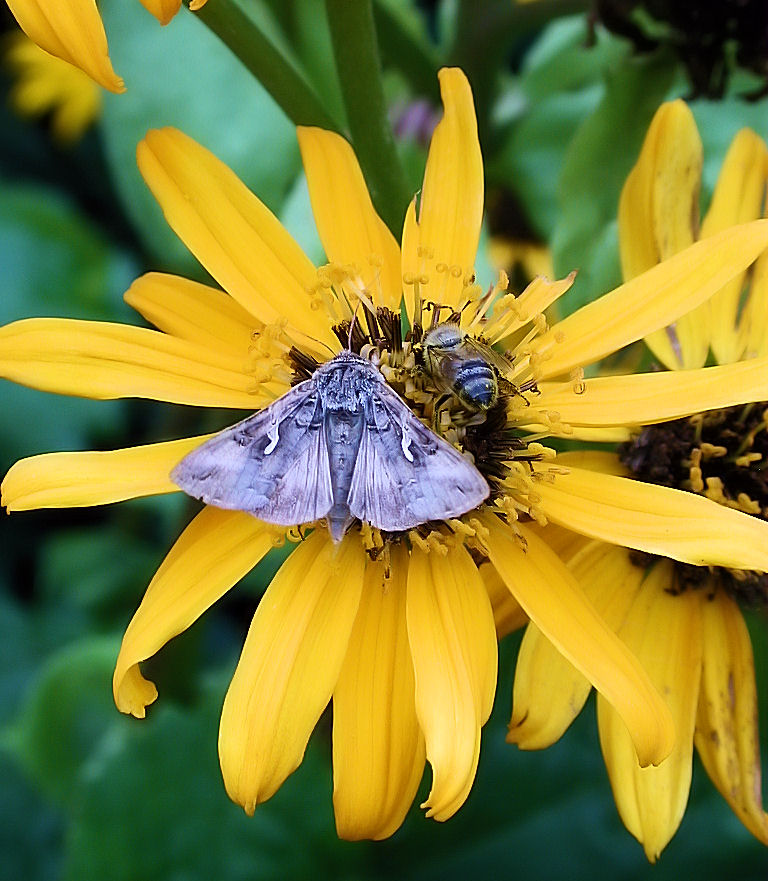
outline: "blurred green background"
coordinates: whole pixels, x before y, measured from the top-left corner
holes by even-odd
[[[691,801],[681,828],[654,868],[618,820],[601,758],[591,702],[561,743],[541,753],[524,753],[504,743],[518,638],[504,640],[496,710],[486,729],[476,784],[463,810],[444,826],[424,819],[417,806],[394,838],[380,844],[338,842],[331,817],[330,718],[322,718],[301,769],[250,819],[226,798],[216,759],[217,717],[254,607],[284,552],[277,552],[148,666],[162,694],[143,722],[119,714],[111,702],[111,675],[122,632],[159,563],[196,508],[179,494],[97,509],[21,513],[2,519],[0,591],[0,877],[11,879],[168,879],[417,878],[421,881],[490,877],[665,879],[766,879],[768,854],[737,821],[696,763]],[[114,63],[129,89],[123,96],[104,95],[103,114],[80,142],[66,147],[52,140],[47,120],[25,121],[0,101],[0,321],[45,315],[138,322],[121,298],[133,278],[150,268],[206,277],[166,224],[135,168],[135,144],[150,126],[178,125],[225,160],[279,216],[315,260],[323,257],[312,223],[292,126],[264,91],[194,16],[184,11],[164,30],[133,0],[103,0],[102,8]],[[692,93],[680,60],[664,49],[636,56],[630,42],[598,28],[592,48],[587,48],[587,16],[553,17],[561,3],[502,16],[497,29],[488,29],[497,3],[481,3],[468,25],[465,3],[379,3],[387,89],[395,115],[417,98],[436,100],[425,74],[445,59],[465,64],[477,95],[492,212],[487,233],[550,243],[557,273],[581,270],[565,308],[571,309],[619,283],[616,208],[621,183],[634,162],[650,118],[663,99]],[[62,398],[2,383],[1,471],[20,457],[52,450],[103,449],[173,438],[226,425],[231,416],[142,401],[98,402]],[[705,144],[705,204],[730,139],[745,124],[768,136],[768,101],[740,97],[755,86],[752,75],[736,71],[722,100],[699,98],[691,103]],[[259,11],[333,103],[337,100],[321,4],[313,0],[284,4],[263,1]],[[768,641],[765,615],[750,617],[757,658],[764,748],[768,731]],[[424,165],[426,132],[402,138],[399,146],[415,191]],[[399,57],[405,33],[419,59]],[[0,75],[4,97],[14,81],[7,68]],[[2,27],[11,30],[14,22],[3,6]]]

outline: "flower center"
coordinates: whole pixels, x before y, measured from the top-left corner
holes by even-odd
[[[640,480],[700,494],[716,502],[757,517],[768,519],[768,402],[701,413],[691,417],[645,428],[621,449],[621,459]],[[715,585],[721,587],[749,605],[768,605],[768,574],[676,563],[676,581],[678,590]],[[638,554],[638,564],[647,565],[648,556],[643,563]]]

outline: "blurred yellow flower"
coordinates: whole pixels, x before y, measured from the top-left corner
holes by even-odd
[[[768,817],[762,807],[757,695],[750,638],[738,603],[768,605],[768,578],[761,572],[734,571],[725,566],[691,566],[644,555],[638,556],[599,541],[571,542],[562,555],[598,610],[641,661],[672,710],[677,736],[672,754],[656,768],[639,768],[622,723],[599,695],[598,720],[602,749],[618,809],[627,828],[642,843],[649,860],[655,860],[677,830],[688,802],[694,744],[709,775],[744,825],[762,842],[768,844]],[[663,105],[653,120],[639,158],[622,191],[619,214],[621,254],[626,279],[733,225],[762,216],[768,175],[768,147],[747,128],[736,135],[726,157],[708,213],[698,229],[698,201],[702,156],[701,142],[691,112],[681,100]],[[630,425],[622,402],[610,392],[610,378],[587,379],[582,400],[612,411],[627,424],[621,458],[612,454],[578,453],[564,458],[594,471],[594,479],[616,474],[637,477],[645,488],[676,487],[752,516],[756,524],[768,518],[768,487],[765,464],[768,453],[768,403],[763,393],[760,403],[729,409],[721,392],[711,389],[707,412],[661,425]],[[657,357],[676,372],[654,374],[685,401],[697,396],[698,381],[708,371],[695,368],[704,362],[711,346],[715,359],[729,366],[717,368],[725,380],[737,386],[745,376],[766,375],[768,303],[768,256],[762,254],[747,276],[740,272],[711,298],[673,324],[645,337]],[[534,627],[529,627],[522,643],[514,686],[514,705],[508,739],[524,749],[544,748],[559,738],[584,705],[591,685],[553,649]]]
[[[124,92],[124,82],[114,71],[109,57],[106,36],[95,0],[10,0],[6,0],[11,12],[29,38],[47,52],[79,68],[103,87],[114,92]],[[180,9],[182,0],[141,0],[142,5],[163,24],[167,24]],[[196,10],[204,6],[207,0],[190,0],[189,9]]]
[[[10,100],[19,115],[34,117],[50,113],[52,130],[55,137],[65,143],[77,142],[101,112],[101,94],[97,85],[82,71],[42,50],[20,32],[10,38],[4,59],[15,75],[15,82],[10,91]]]
[[[691,494],[562,464],[540,441],[546,435],[573,436],[572,416],[588,420],[582,435],[610,436],[615,427],[681,417],[706,408],[713,397],[735,404],[768,396],[766,371],[732,382],[727,367],[701,370],[698,384],[685,396],[655,375],[610,377],[609,388],[622,400],[630,387],[639,393],[619,414],[585,406],[580,368],[694,309],[752,263],[768,245],[768,221],[731,228],[662,263],[549,328],[542,314],[572,283],[536,279],[519,297],[504,293],[505,279],[488,295],[475,283],[473,268],[483,209],[483,171],[471,90],[461,70],[445,68],[439,76],[445,112],[431,142],[419,206],[409,205],[400,246],[374,210],[354,153],[342,136],[311,127],[297,131],[315,218],[330,263],[317,270],[268,209],[214,156],[176,129],[152,130],[138,148],[139,168],[172,227],[224,290],[153,272],[135,281],[125,299],[159,329],[59,319],[28,319],[0,328],[0,376],[44,390],[102,399],[133,396],[204,406],[256,409],[286,391],[293,376],[338,350],[358,304],[364,306],[355,346],[371,354],[386,379],[423,419],[434,417],[435,396],[417,363],[418,328],[428,307],[460,311],[465,329],[505,348],[516,390],[479,426],[461,417],[455,401],[437,427],[449,441],[470,452],[492,488],[491,500],[478,511],[394,536],[356,525],[334,546],[322,521],[294,549],[268,588],[257,610],[223,708],[218,749],[227,792],[250,813],[300,764],[309,736],[325,707],[333,699],[334,803],[338,833],[345,838],[384,838],[398,828],[415,794],[427,760],[433,768],[427,815],[445,821],[463,804],[475,778],[482,726],[489,716],[496,682],[496,626],[501,633],[529,618],[608,700],[625,722],[641,765],[659,764],[672,749],[674,733],[669,711],[634,656],[597,613],[556,551],[579,533],[691,563],[768,570],[768,524]],[[139,718],[158,693],[139,665],[192,623],[282,539],[281,531],[242,512],[205,507],[179,538],[160,567],[125,634],[113,678],[116,704]],[[110,452],[51,453],[17,462],[3,481],[3,502],[9,510],[101,504],[177,490],[168,474],[204,437]],[[414,337],[401,339],[399,318],[403,297]]]

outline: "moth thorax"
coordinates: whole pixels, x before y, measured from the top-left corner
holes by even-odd
[[[485,410],[493,406],[498,396],[498,381],[494,370],[488,363],[481,359],[469,359],[461,362],[455,373],[453,387],[454,391],[461,400],[476,408]]]

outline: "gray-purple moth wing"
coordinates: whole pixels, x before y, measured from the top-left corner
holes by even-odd
[[[323,405],[311,378],[296,386],[263,410],[218,434],[187,455],[172,471],[171,478],[186,493],[215,507],[245,511],[267,522],[282,525],[294,525],[313,521],[325,516],[333,504],[328,456],[324,433]]]
[[[421,423],[395,392],[382,382],[366,404],[366,423],[349,492],[348,503],[351,515],[386,531],[404,531],[428,521],[456,517],[478,506],[489,494],[489,486],[478,470],[452,446]]]

